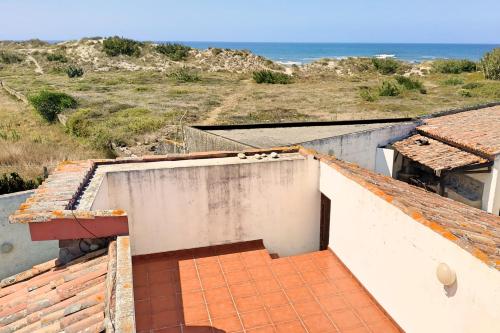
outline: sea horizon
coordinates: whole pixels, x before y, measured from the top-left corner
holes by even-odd
[[[375,57],[392,58],[415,63],[438,59],[466,59],[476,61],[480,60],[483,55],[497,47],[500,47],[500,43],[402,43],[388,42],[384,43],[364,42],[250,42],[218,41],[193,41],[171,40],[141,40],[156,43],[180,43],[198,49],[216,48],[246,50],[285,65],[302,64],[307,64],[323,58],[342,59],[350,57]],[[65,40],[45,40],[51,43],[63,42]]]
[[[304,42],[232,42],[202,41],[175,41],[201,50],[210,47],[237,49],[246,49],[254,53],[283,64],[306,64],[324,58],[342,59],[349,57],[388,57],[411,62],[419,62],[437,59],[466,59],[478,61],[483,55],[496,47],[500,47],[500,44],[470,43],[358,43],[354,42],[338,43]],[[159,43],[165,43],[169,41],[155,41]]]

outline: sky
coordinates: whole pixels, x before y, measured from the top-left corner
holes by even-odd
[[[301,42],[375,42],[410,43],[500,43],[500,0],[422,0],[416,1],[394,0],[237,0],[177,0],[173,1],[141,0],[80,0],[0,0],[0,40],[20,40],[34,38],[49,40],[77,39],[82,37],[118,35],[141,40],[184,41]]]

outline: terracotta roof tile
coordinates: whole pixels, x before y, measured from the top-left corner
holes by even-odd
[[[396,150],[404,156],[436,171],[450,170],[470,165],[477,165],[487,163],[488,160],[460,149],[430,138],[418,134],[394,143],[393,146]]]
[[[424,120],[425,124],[421,126],[417,127],[418,132],[463,149],[490,159],[493,159],[495,155],[500,154],[500,106],[493,106],[493,107],[478,109]]]
[[[20,332],[37,330],[51,332],[55,331],[76,332],[84,330],[91,332],[99,332],[105,329],[105,310],[106,301],[110,298],[106,289],[107,278],[111,278],[108,272],[108,268],[116,259],[116,243],[112,242],[107,249],[99,250],[85,255],[64,265],[59,265],[56,259],[0,281],[0,333]]]
[[[425,190],[377,173],[362,168],[354,164],[338,160],[331,156],[317,154],[318,158],[331,166],[347,177],[355,181],[364,187],[398,208],[418,222],[428,227],[466,250],[493,268],[500,269],[500,217],[494,215]]]

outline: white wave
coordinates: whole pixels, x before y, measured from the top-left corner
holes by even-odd
[[[298,61],[277,61],[278,64],[285,65],[302,65],[302,62]]]
[[[384,59],[389,58],[393,58],[397,57],[393,54],[379,54],[374,56],[376,57],[374,58]]]

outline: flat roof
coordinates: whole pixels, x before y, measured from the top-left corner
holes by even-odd
[[[143,256],[133,258],[134,289],[137,331],[164,330],[170,332],[186,332],[192,330],[198,332],[304,332],[400,332],[399,328],[381,307],[360,284],[334,253],[328,250],[290,257],[273,259],[265,249],[253,249],[246,244],[230,244],[218,246]]]
[[[466,111],[424,120],[424,125],[417,127],[417,131],[422,134],[454,146],[482,156],[490,159],[494,159],[496,155],[500,154],[500,105],[474,110]]]
[[[412,122],[406,122],[363,123],[357,124],[339,124],[289,127],[260,127],[250,128],[220,129],[200,128],[206,132],[230,139],[256,148],[261,147],[286,146],[303,143],[314,140],[321,139],[370,130],[392,126],[404,123],[410,124]]]

